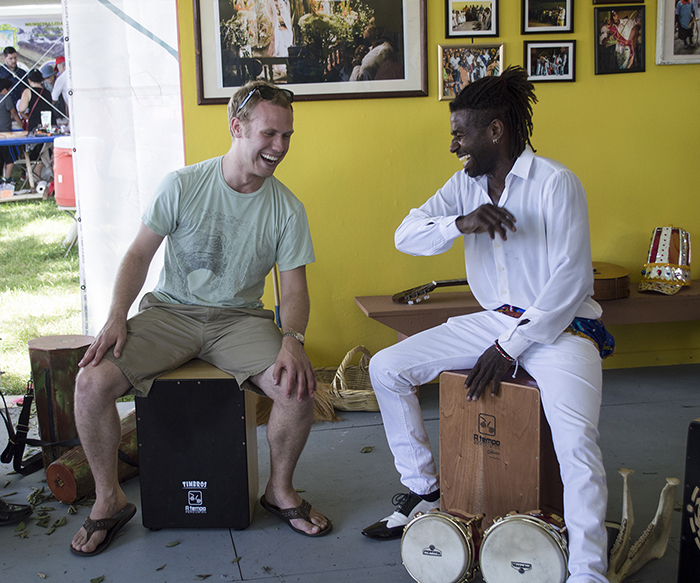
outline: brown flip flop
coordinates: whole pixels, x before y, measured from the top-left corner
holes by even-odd
[[[125,507],[108,519],[104,519],[94,520],[89,517],[85,520],[83,527],[87,533],[87,541],[97,531],[103,530],[107,532],[105,539],[91,552],[83,552],[76,549],[71,544],[70,549],[72,553],[81,556],[93,556],[99,554],[108,548],[115,538],[118,532],[132,519],[136,512],[135,504],[127,503]]]
[[[302,498],[302,504],[294,508],[282,509],[268,502],[264,495],[260,499],[260,503],[263,508],[281,519],[289,525],[291,529],[300,534],[311,537],[318,537],[327,535],[332,529],[332,523],[326,516],[327,524],[326,528],[314,534],[308,533],[291,525],[291,520],[298,519],[302,519],[312,524],[310,518],[311,504]]]

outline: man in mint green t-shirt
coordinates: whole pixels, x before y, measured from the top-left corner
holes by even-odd
[[[227,105],[232,146],[225,155],[167,174],[142,217],[141,228],[119,267],[107,322],[79,364],[81,369],[76,382],[75,416],[79,434],[95,479],[96,500],[88,519],[72,540],[71,551],[80,555],[94,555],[106,549],[117,532],[136,512],[117,482],[116,448],[120,440],[120,425],[115,400],[126,394],[147,395],[155,378],[197,357],[233,375],[241,388],[269,396],[273,402],[267,433],[271,455],[270,477],[260,505],[283,520],[295,531],[311,537],[330,533],[333,524],[298,495],[291,482],[313,420],[314,371],[304,349],[304,335],[310,311],[305,266],[315,260],[304,205],[272,175],[288,151],[293,129],[292,93],[258,80],[239,89]],[[127,312],[141,290],[152,258],[165,239],[165,262],[156,288],[144,296],[138,314],[127,321]],[[265,278],[276,263],[279,267],[281,292],[280,315],[282,331],[275,325],[272,313],[261,304]]]

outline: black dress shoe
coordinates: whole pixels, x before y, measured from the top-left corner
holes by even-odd
[[[389,516],[369,526],[362,530],[362,534],[370,538],[381,540],[390,540],[397,539],[402,537],[405,526],[419,513],[426,513],[435,508],[439,508],[439,499],[434,502],[429,502],[425,500],[420,496],[412,492],[401,494],[396,494],[391,502],[396,505],[397,509]]]
[[[30,505],[9,504],[0,499],[0,526],[5,525],[10,525],[18,523],[31,515],[33,511]]]

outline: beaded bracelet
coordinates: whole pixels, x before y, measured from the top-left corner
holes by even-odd
[[[503,357],[511,363],[516,361],[516,359],[507,354],[503,348],[499,344],[498,340],[495,340],[494,346],[501,356]]]

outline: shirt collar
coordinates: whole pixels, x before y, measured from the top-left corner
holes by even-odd
[[[534,162],[535,155],[530,146],[527,145],[521,154],[516,160],[509,173],[524,179],[527,179],[530,173],[530,170]]]

